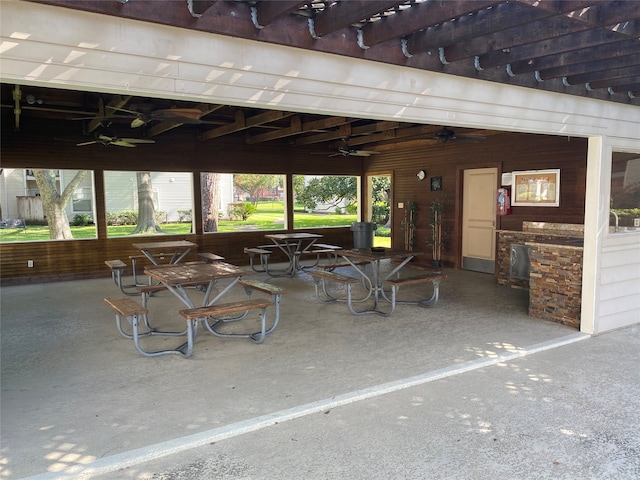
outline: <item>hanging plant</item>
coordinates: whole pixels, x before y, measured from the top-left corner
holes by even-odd
[[[417,202],[407,201],[402,226],[404,233],[404,248],[408,251],[412,251],[415,245],[416,223],[418,207]]]

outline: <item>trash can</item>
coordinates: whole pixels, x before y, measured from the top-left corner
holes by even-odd
[[[378,225],[374,222],[354,222],[351,226],[351,231],[353,231],[354,243],[354,248],[369,248],[373,247],[373,242],[374,232]]]

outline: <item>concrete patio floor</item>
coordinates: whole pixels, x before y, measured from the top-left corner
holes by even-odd
[[[640,474],[640,326],[590,338],[568,327],[527,317],[527,292],[497,286],[493,276],[447,269],[439,303],[433,308],[400,305],[392,317],[350,315],[345,304],[320,304],[315,298],[311,278],[303,273],[295,278],[260,278],[286,288],[280,326],[259,346],[246,339],[222,339],[200,332],[191,360],[174,355],[152,358],[139,356],[131,341],[118,335],[113,314],[102,298],[119,294],[111,279],[2,287],[1,443],[0,478],[28,479],[81,478],[174,480],[223,478],[268,479],[311,478],[323,479],[416,478],[477,479],[522,478],[638,478]],[[181,326],[175,312],[182,305],[166,291],[151,299],[150,317],[154,325]],[[165,347],[181,342],[174,337],[153,337],[145,344]],[[417,287],[400,290],[405,295],[415,294]]]

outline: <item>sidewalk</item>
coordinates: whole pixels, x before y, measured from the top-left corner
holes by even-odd
[[[100,480],[133,479],[173,480],[234,479],[451,479],[495,480],[500,479],[632,480],[640,477],[640,329],[636,327],[580,341],[578,335],[565,339],[573,343],[557,347],[550,343],[541,347],[551,349],[496,363],[480,360],[464,366],[475,369],[465,373],[433,372],[434,380],[412,378],[407,383],[424,380],[428,382],[387,393],[383,386],[376,392],[354,392],[353,397],[366,393],[373,397],[351,403],[345,398],[330,399],[307,406],[309,414],[286,421],[286,415],[296,416],[296,411],[279,412],[285,421],[280,422],[277,415],[255,419],[257,425],[261,420],[266,426],[243,434],[241,430],[259,426],[247,422],[237,425],[237,433],[223,428],[213,432],[205,445],[116,472],[98,476]],[[156,445],[137,453],[154,455],[166,448],[181,448],[180,443]],[[335,407],[330,404],[345,399],[347,404]],[[453,375],[438,380],[441,373]]]

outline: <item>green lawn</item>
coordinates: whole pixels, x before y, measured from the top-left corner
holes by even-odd
[[[284,207],[282,202],[259,202],[257,211],[244,221],[232,221],[224,220],[219,222],[219,232],[228,232],[254,230],[279,230],[284,228]],[[330,213],[326,214],[308,213],[297,209],[294,213],[295,228],[312,228],[349,226],[358,220],[355,215]],[[26,230],[22,229],[0,229],[0,242],[19,242],[45,240],[50,239],[47,225],[28,225]],[[191,233],[191,223],[161,224],[162,234],[171,235],[183,235]],[[96,238],[96,226],[70,226],[74,239]],[[131,235],[136,226],[128,225],[126,226],[108,226],[108,237],[119,237]],[[389,246],[390,237],[375,237],[375,246]]]

